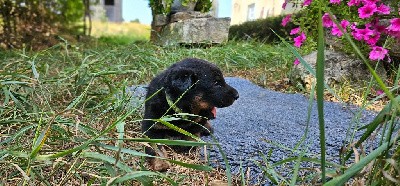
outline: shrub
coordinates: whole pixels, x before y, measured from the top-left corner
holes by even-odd
[[[229,32],[229,40],[236,39],[242,40],[253,39],[265,42],[273,42],[280,41],[279,37],[272,31],[274,31],[280,36],[285,37],[289,36],[290,30],[296,26],[292,23],[288,23],[285,27],[281,25],[282,20],[284,17],[284,15],[280,15],[282,16],[270,17],[263,19],[257,19],[259,20],[245,22],[239,25],[234,25],[230,27]],[[298,16],[302,13],[299,13],[293,16]]]
[[[0,49],[25,48],[29,48],[40,49],[40,48],[54,45],[60,41],[54,38],[65,30],[77,30],[76,25],[81,19],[84,13],[84,6],[83,1],[79,0],[61,1],[63,0],[52,0],[44,1],[36,0],[24,1],[2,0],[0,4]]]

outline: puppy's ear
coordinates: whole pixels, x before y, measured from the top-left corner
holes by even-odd
[[[171,87],[170,88],[176,91],[183,92],[185,91],[193,85],[197,80],[198,79],[196,74],[192,69],[182,68],[176,68],[178,69],[173,69],[169,74],[169,79],[168,77],[169,84]]]

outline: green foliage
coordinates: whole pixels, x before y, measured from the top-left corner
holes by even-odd
[[[84,12],[84,8],[83,1],[81,0],[57,0],[57,2],[55,2],[59,5],[54,7],[56,7],[56,11],[60,11],[61,13],[62,14],[58,16],[60,23],[68,23],[66,24],[76,23],[76,22],[81,20],[83,16]]]
[[[62,30],[75,26],[76,23],[81,20],[84,12],[84,8],[82,0],[50,0],[46,1],[38,0],[25,1],[1,0],[0,1],[0,27],[0,48],[15,48],[30,47],[34,48],[47,47],[56,44],[58,41],[53,37]]]
[[[209,12],[211,10],[212,6],[212,0],[198,0],[196,4],[195,11],[205,12]]]
[[[159,14],[164,14],[166,15],[170,13],[171,11],[171,7],[174,1],[175,0],[149,0],[149,6],[151,7],[153,16]],[[190,2],[196,2],[195,11],[207,12],[210,11],[212,4],[212,0],[181,0],[183,6],[185,6]]]
[[[136,23],[140,23],[140,20],[137,18],[133,20],[130,22]]]
[[[142,36],[128,35],[120,35],[116,36],[100,36],[98,40],[101,42],[113,45],[125,45],[130,44],[134,42],[146,42],[148,39]]]
[[[230,27],[229,32],[229,39],[231,40],[233,39],[246,40],[250,39],[269,43],[276,42],[280,41],[279,37],[272,31],[274,31],[279,35],[286,38],[288,37],[291,29],[295,28],[295,24],[289,23],[284,27],[280,24],[284,16],[278,16],[276,17],[270,17],[263,19],[257,19],[259,20],[245,22],[239,25],[234,25]],[[293,16],[300,16],[297,14]]]

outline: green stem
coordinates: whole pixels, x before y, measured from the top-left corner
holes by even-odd
[[[320,136],[321,161],[321,168],[322,174],[321,178],[323,184],[326,180],[326,156],[325,137],[325,133],[324,114],[323,110],[324,102],[323,93],[324,95],[324,48],[325,50],[324,34],[322,24],[322,17],[321,6],[319,6],[318,17],[319,21],[318,22],[318,41],[317,45],[318,49],[317,56],[317,64],[316,68],[317,84],[317,104],[319,124]]]

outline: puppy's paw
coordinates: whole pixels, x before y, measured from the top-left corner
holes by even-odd
[[[149,163],[150,163],[150,168],[154,171],[164,172],[168,170],[170,167],[171,166],[169,162],[167,161],[156,158],[152,158]]]

